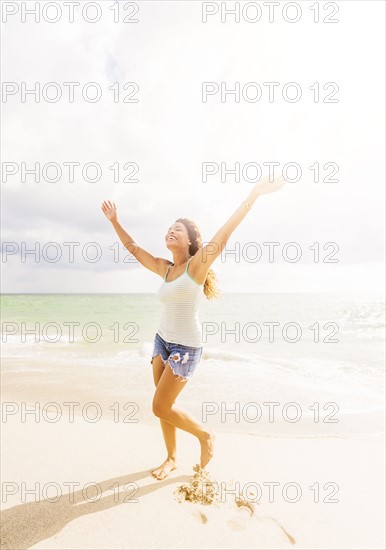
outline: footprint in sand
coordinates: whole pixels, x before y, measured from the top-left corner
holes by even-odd
[[[207,523],[208,519],[206,515],[202,512],[198,512],[198,514],[202,523],[204,524]]]
[[[222,509],[210,507],[204,510],[199,508],[191,512],[195,519],[201,524],[205,524],[209,522],[212,524],[218,524],[219,527],[225,523],[228,527],[234,531],[240,531],[246,528],[251,515],[249,510],[241,508],[235,511],[222,508]]]
[[[249,510],[245,508],[239,508],[236,513],[232,514],[232,517],[226,523],[231,530],[237,531],[241,531],[246,529],[248,522],[251,518],[251,514]]]
[[[208,521],[208,514],[206,510],[203,510],[203,506],[198,505],[196,504],[193,508],[192,503],[188,503],[191,505],[186,506],[187,512],[192,515],[197,522],[201,524],[206,524]]]
[[[212,505],[197,505],[196,509],[191,511],[192,514],[196,520],[201,524],[205,524],[209,522],[213,525],[221,522],[222,513],[218,506]]]

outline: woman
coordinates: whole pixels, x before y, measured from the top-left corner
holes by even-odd
[[[104,200],[101,209],[111,222],[121,241],[133,256],[145,267],[162,277],[163,281],[158,294],[159,299],[163,304],[163,313],[159,327],[155,337],[152,358],[153,376],[156,389],[153,400],[153,413],[159,417],[167,451],[167,458],[159,467],[152,470],[151,474],[157,479],[162,480],[177,467],[176,458],[176,429],[179,428],[193,434],[198,438],[201,448],[200,464],[203,469],[213,456],[214,432],[198,422],[188,411],[175,405],[176,399],[198,366],[203,351],[198,313],[200,299],[204,293],[209,300],[218,296],[214,272],[210,267],[223,250],[230,236],[251,208],[258,196],[279,190],[284,184],[284,178],[280,177],[271,182],[267,175],[256,185],[247,198],[217,232],[209,243],[203,247],[200,233],[195,223],[186,218],[180,218],[169,228],[165,237],[165,244],[173,256],[173,262],[163,258],[157,258],[139,246],[125,230],[118,219],[116,204]]]

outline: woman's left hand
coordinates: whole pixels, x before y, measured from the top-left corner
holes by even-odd
[[[253,189],[252,192],[256,197],[260,195],[266,194],[278,191],[283,187],[286,182],[283,176],[279,176],[270,182],[269,175],[262,178],[256,185]]]

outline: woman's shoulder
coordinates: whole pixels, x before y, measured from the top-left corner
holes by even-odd
[[[189,273],[194,280],[199,284],[204,284],[206,279],[209,268],[208,263],[203,261],[202,249],[199,249],[189,260]]]
[[[164,266],[168,267],[166,266],[173,264],[171,263],[174,263],[169,260],[164,258],[158,258],[158,261],[160,265]]]
[[[157,258],[158,270],[158,274],[163,278],[165,277],[168,267],[174,263],[169,260],[164,258]]]

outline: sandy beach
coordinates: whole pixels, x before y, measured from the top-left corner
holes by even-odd
[[[207,468],[212,480],[217,482],[219,500],[211,505],[178,501],[176,488],[192,481],[193,465],[199,462],[199,445],[194,436],[178,430],[179,467],[165,480],[157,481],[148,473],[150,469],[160,464],[165,458],[164,445],[157,417],[152,425],[118,422],[103,418],[93,424],[79,417],[62,416],[57,423],[42,419],[38,422],[27,416],[23,423],[19,413],[2,417],[1,441],[3,450],[2,475],[2,549],[70,549],[227,548],[380,549],[384,547],[383,530],[384,468],[383,441],[381,436],[358,436],[350,438],[326,437],[259,437],[255,435],[218,432],[214,457]],[[243,496],[249,502],[255,501],[254,511],[236,505],[234,496]]]
[[[385,515],[385,196],[385,1],[213,2],[166,0],[59,2],[27,1],[1,2],[3,95],[0,103],[3,159],[1,184],[0,387],[0,550],[386,550]],[[150,473],[157,468],[160,476],[173,466],[177,435],[177,467],[160,481]],[[204,459],[212,453],[209,432],[214,432],[214,455],[207,465]],[[168,421],[192,431],[173,430]]]
[[[2,460],[2,549],[115,549],[268,549],[293,548],[329,550],[384,549],[384,343],[383,302],[358,298],[247,295],[230,297],[222,305],[217,303],[216,318],[220,321],[227,319],[229,308],[246,323],[253,315],[262,324],[275,309],[278,320],[290,320],[288,311],[296,311],[304,327],[311,326],[316,312],[321,323],[333,317],[342,324],[341,344],[321,347],[309,337],[295,344],[261,342],[250,348],[246,342],[222,344],[210,341],[205,348],[199,368],[176,402],[216,432],[215,453],[206,470],[213,486],[201,484],[201,490],[215,497],[212,502],[179,500],[178,489],[191,489],[197,472],[193,469],[200,459],[200,444],[191,434],[177,430],[179,467],[164,480],[155,480],[149,473],[167,458],[159,421],[152,412],[154,385],[150,362],[154,342],[153,296],[131,296],[122,309],[122,295],[27,296],[3,297],[5,319],[14,322],[54,319],[62,323],[71,318],[82,324],[97,318],[106,336],[95,346],[82,340],[71,343],[64,336],[54,344],[44,340],[36,342],[33,336],[21,342],[21,334],[8,335],[1,366],[2,415],[1,428]],[[126,318],[143,318],[141,338],[134,347],[107,337],[118,311],[122,327]],[[278,404],[271,416],[269,405]]]

